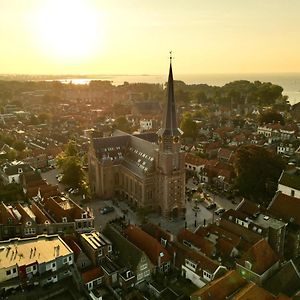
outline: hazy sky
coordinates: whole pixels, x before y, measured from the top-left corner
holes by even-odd
[[[107,74],[165,74],[168,62],[168,50],[173,50],[175,59],[174,64],[177,73],[195,74],[199,73],[300,72],[300,0],[294,0],[132,0],[0,0],[0,73],[24,73],[55,74],[68,73]]]

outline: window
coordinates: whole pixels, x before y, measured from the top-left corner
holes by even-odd
[[[142,266],[141,264],[140,270],[144,270],[147,269],[147,264],[143,264]]]
[[[70,257],[69,255],[68,260],[71,261],[72,259],[71,255]]]
[[[24,230],[24,234],[27,235],[35,234],[36,232],[35,228],[25,228]]]
[[[67,222],[67,218],[65,217],[63,217],[62,220],[63,223],[66,223]]]
[[[112,250],[112,246],[110,244],[108,247],[108,252],[111,252]]]
[[[65,256],[63,259],[63,264],[66,264],[67,262],[67,258]]]
[[[36,265],[33,265],[33,270],[36,271],[37,267]]]
[[[16,273],[16,268],[13,268],[13,273]]]
[[[56,267],[56,263],[54,263],[56,262],[52,263],[52,268],[55,268]]]
[[[7,276],[11,275],[11,270],[7,270],[6,273]]]
[[[295,190],[291,190],[291,196],[294,197],[295,195]]]

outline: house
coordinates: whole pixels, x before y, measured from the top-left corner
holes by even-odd
[[[287,296],[291,297],[295,295],[296,293],[300,291],[300,275],[299,271],[292,260],[288,260],[290,261],[285,262],[277,272],[270,278],[265,282],[264,287],[266,289],[274,295],[278,295],[281,293]]]
[[[287,156],[292,156],[295,152],[295,148],[292,143],[288,142],[282,142],[277,145],[277,153],[280,154]]]
[[[150,235],[137,226],[133,225],[129,225],[125,228],[124,233],[129,241],[133,243],[137,247],[146,253],[146,254],[159,272],[168,272],[170,268],[171,258],[167,250],[161,245],[159,241],[158,241]]]
[[[300,254],[300,242],[299,244],[300,236],[300,199],[283,193],[279,190],[275,195],[268,207],[268,214],[280,219],[284,220],[288,225],[286,231],[284,255],[287,258],[297,258]]]
[[[235,270],[231,270],[221,277],[214,280],[210,283],[202,287],[191,295],[190,298],[192,300],[223,300],[228,298],[235,294],[239,290],[243,287],[247,285],[247,281]]]
[[[270,244],[275,251],[283,256],[285,243],[286,229],[287,223],[277,219],[260,211],[254,215],[250,214],[240,211],[238,206],[236,210],[231,209],[227,211],[221,216],[224,221],[225,219],[242,228],[243,228],[243,232],[247,232],[247,236],[254,238],[251,243],[255,243],[257,241],[254,237],[258,237],[267,239]],[[245,202],[246,200],[241,201]]]
[[[44,153],[35,154],[33,153],[34,154],[23,159],[23,162],[28,164],[32,166],[33,168],[38,169],[42,169],[47,167],[48,165],[48,158],[46,154]]]
[[[58,235],[42,235],[37,237],[25,238],[16,238],[0,242],[0,262],[0,281],[1,285],[0,289],[3,291],[20,286],[31,284],[44,286],[46,284],[53,283],[71,275],[71,270],[73,265],[74,259],[72,250],[67,245]]]
[[[232,233],[224,229],[217,224],[213,223],[206,226],[198,227],[195,233],[200,238],[211,242],[214,246],[216,251],[214,254],[215,258],[218,257],[224,263],[233,258],[237,257],[246,251],[250,248],[251,244],[242,239],[242,237]]]
[[[236,294],[230,299],[235,300],[254,300],[258,299],[271,300],[290,300],[292,299],[288,297],[283,295],[275,296],[273,295],[263,288],[259,286],[253,282],[250,282],[244,287]]]
[[[31,173],[35,169],[28,164],[20,161],[14,161],[12,162],[6,163],[2,165],[1,170],[0,170],[3,181],[4,184],[15,183],[20,183],[20,175],[26,173]]]
[[[232,162],[234,154],[234,151],[232,149],[226,148],[219,148],[218,152],[217,153],[217,157],[221,162],[230,163]]]
[[[85,210],[68,197],[64,196],[53,196],[49,197],[45,197],[44,200],[39,203],[41,208],[49,214],[53,218],[54,222],[59,223],[69,223],[71,222],[75,224],[75,230],[78,232],[90,232],[94,227],[94,218],[92,212],[88,210]]]
[[[136,283],[140,283],[145,280],[149,280],[151,275],[154,270],[154,266],[151,261],[148,257],[145,252],[136,246],[126,238],[123,231],[126,226],[122,223],[113,222],[113,223],[107,224],[103,232],[111,241],[113,245],[117,263],[129,273],[121,274],[120,283],[121,286],[135,285]]]
[[[287,195],[289,195],[293,197],[300,198],[300,168],[292,167],[287,170],[282,171],[278,183],[278,190]]]
[[[86,254],[82,249],[79,244],[79,240],[78,242],[75,237],[69,236],[64,236],[63,239],[74,253],[74,262],[79,270],[81,270],[89,268],[92,266],[92,262],[91,261]]]
[[[199,176],[204,168],[207,161],[207,160],[200,157],[196,155],[189,153],[188,152],[185,158],[185,168],[187,171],[191,171],[195,173]]]
[[[92,291],[95,288],[101,285],[103,281],[104,273],[101,267],[93,267],[81,273],[82,277],[82,280],[88,291]]]
[[[112,244],[108,238],[107,238],[101,233],[97,231],[92,231],[94,232],[80,234],[80,241],[85,252],[95,266],[99,266],[102,260],[108,255],[112,252]]]
[[[207,284],[216,278],[224,274],[227,270],[227,268],[216,262],[211,259],[200,252],[196,252],[192,250],[186,246],[178,242],[173,242],[171,245],[170,253],[172,253],[174,267],[180,270],[183,277],[188,279],[192,281],[196,286],[201,287]]]
[[[205,238],[188,230],[189,229],[184,229],[180,231],[180,232],[177,236],[177,241],[197,252],[202,253],[211,258],[215,257],[216,255],[216,246],[214,242],[209,239],[209,235]]]
[[[252,281],[259,285],[260,285],[269,278],[279,267],[279,257],[270,246],[265,239],[262,239],[252,246],[247,252],[243,254],[241,258],[236,261],[236,269],[243,277],[249,281]]]
[[[237,300],[290,300],[292,299],[282,294],[275,296],[263,288],[257,285],[253,282],[248,282],[235,270],[231,270],[221,277],[217,279],[196,291],[190,297],[191,300],[222,300],[226,299]]]
[[[157,240],[166,248],[170,242],[174,241],[174,236],[172,233],[161,228],[160,226],[153,223],[146,223],[141,226],[142,230],[144,231],[153,237]]]

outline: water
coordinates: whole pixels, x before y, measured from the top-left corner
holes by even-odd
[[[289,101],[291,105],[300,102],[300,73],[282,73],[280,74],[175,74],[174,79],[183,81],[188,84],[197,84],[204,83],[209,85],[222,86],[227,83],[236,80],[246,80],[253,81],[258,80],[264,82],[270,82],[282,86],[284,90],[283,94],[289,96]],[[125,82],[134,83],[138,82],[151,83],[165,83],[167,80],[167,75],[98,75],[93,78],[83,78],[67,79],[69,78],[59,80],[64,83],[68,83],[71,81],[75,84],[88,84],[92,80],[109,80],[115,85],[121,85]]]

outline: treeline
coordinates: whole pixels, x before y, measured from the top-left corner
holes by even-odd
[[[266,106],[274,104],[277,99],[287,100],[282,94],[283,88],[269,82],[264,82],[256,81],[252,82],[245,80],[239,80],[228,83],[221,87],[215,86],[210,86],[206,84],[186,84],[182,81],[174,81],[175,97],[177,102],[183,104],[195,103],[204,104],[218,104],[230,106],[242,103],[250,103],[262,106]],[[18,95],[22,92],[37,90],[47,90],[45,101],[56,102],[61,101],[61,92],[65,90],[101,90],[107,92],[115,92],[116,94],[131,93],[136,100],[164,101],[166,94],[166,85],[145,83],[130,83],[126,82],[122,85],[114,86],[111,81],[107,81],[95,80],[85,85],[76,85],[71,83],[65,84],[58,81],[6,81],[2,80],[0,83],[0,102],[8,99],[12,99],[14,95]]]
[[[175,81],[174,85],[176,101],[180,101],[187,104],[193,102],[206,105],[207,104],[218,104],[226,106],[232,106],[249,103],[261,106],[267,106],[275,104],[277,99],[288,100],[282,95],[283,89],[281,86],[275,85],[269,82],[264,82],[256,81],[252,82],[245,80],[241,80],[228,83],[221,87],[215,86],[211,86],[204,84],[199,84],[187,85],[181,81]]]

